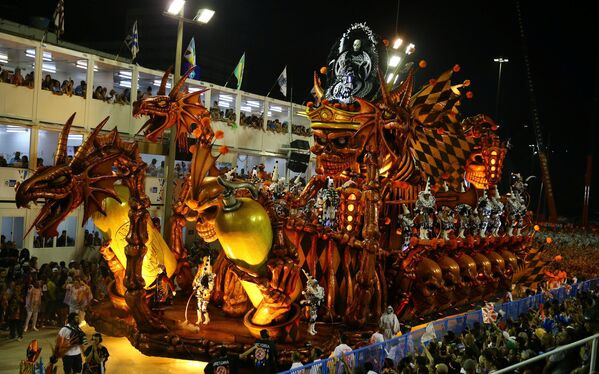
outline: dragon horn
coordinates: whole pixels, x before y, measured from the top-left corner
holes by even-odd
[[[85,156],[86,158],[86,154],[91,147],[96,137],[99,132],[108,121],[111,116],[108,116],[98,125],[79,148],[76,153],[71,162],[71,166],[80,163]]]
[[[320,84],[320,80],[317,74],[317,72],[314,72],[314,88],[316,95],[319,100],[321,100],[324,95],[324,92]]]
[[[157,95],[163,96],[166,95],[166,84],[168,80],[168,78],[173,68],[172,64],[165,72],[162,79],[160,86],[158,90]]]
[[[55,156],[54,164],[59,165],[66,164],[67,156],[67,144],[68,136],[73,121],[76,114],[74,112],[64,125],[59,138],[57,149]]]
[[[414,84],[414,80],[415,68],[411,68],[409,72],[407,77],[400,87],[403,92],[399,104],[400,107],[407,107],[411,99]]]
[[[188,77],[195,67],[195,65],[192,65],[187,71],[179,80],[176,84],[171,91],[169,95],[172,98],[170,99],[174,99],[178,96],[177,95],[181,89],[185,81]]]
[[[391,102],[389,94],[384,78],[380,70],[381,69],[377,69],[377,74],[379,81],[383,103],[388,106],[390,106]]]

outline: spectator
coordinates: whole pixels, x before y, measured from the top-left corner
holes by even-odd
[[[60,83],[58,80],[52,80],[52,93],[57,95],[61,95],[63,94]]]
[[[45,90],[52,90],[52,79],[50,75],[48,73],[48,76],[47,74],[42,82],[42,89]]]
[[[219,349],[219,353],[218,357],[208,363],[204,369],[204,373],[207,374],[221,373],[236,374],[238,373],[238,357],[229,355],[227,351],[226,347],[222,346]]]
[[[110,103],[112,104],[116,102],[117,95],[115,90],[113,89],[112,88],[108,95],[106,98],[106,102]]]
[[[348,340],[346,335],[342,334],[339,339],[340,344],[335,347],[331,355],[331,357],[339,357],[343,354],[351,353],[352,349],[349,345],[347,345]]]
[[[56,242],[56,246],[59,247],[63,247],[67,246],[68,239],[67,232],[66,230],[62,230],[61,235],[57,238]]]
[[[241,354],[239,358],[243,358],[253,352],[254,352],[254,373],[267,374],[273,374],[277,372],[278,355],[275,344],[271,339],[267,330],[263,328],[260,332],[261,338],[256,340],[252,348]]]
[[[17,150],[14,154],[13,158],[9,161],[9,165],[14,166],[15,163],[20,162],[21,162],[21,153],[18,151]]]
[[[8,165],[8,164],[4,156],[2,155],[0,155],[0,167],[7,167]]]
[[[157,159],[153,158],[147,168],[147,174],[150,176],[157,176]]]
[[[104,374],[106,371],[105,364],[109,356],[109,352],[105,346],[101,344],[102,342],[102,335],[96,332],[92,336],[92,344],[86,348],[84,353],[85,357],[84,373],[88,374]]]
[[[11,83],[15,85],[20,86],[24,85],[24,81],[25,81],[21,73],[21,69],[20,68],[16,68],[11,80]]]
[[[21,341],[23,337],[23,321],[25,305],[25,301],[22,292],[22,284],[13,281],[13,286],[8,289],[6,293],[6,319],[8,323],[9,331],[9,339],[15,339]]]
[[[75,95],[79,96],[86,97],[86,91],[87,87],[86,82],[82,80],[79,85],[75,88]]]
[[[25,80],[23,84],[25,86],[29,88],[34,88],[34,74],[32,71],[25,76]]]
[[[44,167],[44,162],[43,158],[39,157],[38,157],[36,162],[36,166],[38,169],[42,167]]]
[[[65,374],[77,373],[81,373],[82,367],[81,346],[85,344],[87,340],[85,333],[79,328],[79,315],[76,313],[69,313],[67,324],[59,330],[56,345],[57,347],[61,347],[60,351],[65,351],[64,354],[59,354],[62,358],[63,362],[63,366]]]
[[[165,161],[161,161],[160,167],[158,168],[157,173],[157,177],[165,178],[164,177],[164,175]]]
[[[32,323],[32,328],[34,331],[38,331],[37,326],[36,328],[39,312],[41,307],[42,297],[41,282],[38,280],[33,282],[33,284],[29,286],[29,288],[26,299],[26,308],[27,316],[25,320],[24,328],[24,332],[27,332],[30,320]],[[33,319],[31,320],[31,316]]]
[[[102,94],[103,89],[102,86],[97,86],[92,95],[92,97],[93,99],[104,100],[104,98]]]
[[[64,80],[61,87],[62,93],[70,97],[71,96],[73,95],[73,91],[72,82],[71,80]]]
[[[21,167],[27,169],[29,168],[28,156],[24,155],[23,154],[21,161]]]
[[[145,93],[143,99],[148,98],[152,96],[152,86],[148,86]]]
[[[301,367],[304,365],[301,361],[301,357],[298,351],[293,351],[291,355],[292,364],[291,365],[290,370]]]

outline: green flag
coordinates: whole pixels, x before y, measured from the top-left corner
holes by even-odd
[[[237,89],[239,90],[241,86],[242,82],[244,68],[245,62],[245,52],[240,59],[234,71],[234,74],[237,80]]]

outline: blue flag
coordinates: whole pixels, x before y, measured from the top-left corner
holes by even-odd
[[[137,20],[136,20],[132,28],[131,33],[127,36],[125,40],[125,44],[127,45],[130,50],[132,55],[132,59],[135,59],[137,54],[139,51],[138,28],[137,30]]]

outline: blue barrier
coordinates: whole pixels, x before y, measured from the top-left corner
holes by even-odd
[[[422,328],[384,342],[379,343],[354,350],[343,357],[334,357],[316,361],[307,365],[282,372],[282,374],[341,374],[346,370],[352,372],[357,367],[362,366],[367,362],[371,362],[378,373],[381,369],[385,358],[391,358],[396,365],[403,358],[416,351],[421,352],[420,340],[426,329]],[[432,322],[436,333],[437,338],[442,338],[449,330],[459,335],[466,327],[472,328],[475,323],[483,324],[482,311],[478,309],[464,314]],[[495,310],[504,312],[502,319],[515,319],[532,308],[536,308],[545,301],[545,295],[538,294],[533,296],[502,304],[495,304]],[[574,297],[579,292],[585,292],[599,284],[599,278],[586,281],[571,285],[569,290],[564,287],[550,291],[554,299],[561,302],[569,297]]]

